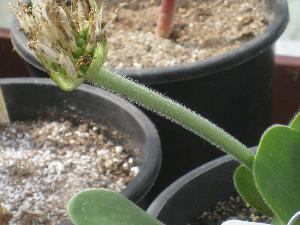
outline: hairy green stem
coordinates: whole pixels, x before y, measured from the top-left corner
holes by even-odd
[[[96,85],[100,85],[101,87],[128,99],[173,121],[205,139],[225,152],[233,156],[241,163],[251,169],[254,161],[254,154],[244,145],[227,133],[201,116],[174,101],[146,87],[122,76],[104,69],[100,69],[96,74],[89,75],[86,79]]]

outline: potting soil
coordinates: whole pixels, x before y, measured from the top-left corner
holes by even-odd
[[[108,38],[109,50],[106,66],[115,69],[132,68],[136,69],[156,67],[166,67],[185,63],[189,63],[207,59],[213,56],[220,55],[237,48],[264,32],[271,20],[266,9],[266,0],[191,0],[177,1],[177,8],[174,20],[173,31],[169,39],[159,38],[155,36],[155,28],[159,12],[159,8],[160,0],[113,0],[106,3],[105,12],[112,12],[118,7],[118,16],[110,29],[110,33]]]
[[[109,140],[103,133],[105,128],[90,122],[82,121],[76,125],[67,120],[51,121],[40,121],[17,122],[7,125],[0,125],[0,201],[12,216],[9,225],[30,225],[35,224],[52,225],[57,224],[67,218],[66,211],[67,202],[74,194],[87,188],[97,188],[101,187],[120,192],[135,176],[139,170],[134,152]],[[117,138],[118,132],[110,131]]]
[[[227,200],[222,202],[218,202],[216,206],[212,209],[201,213],[202,214],[186,225],[219,225],[228,220],[233,219],[241,220],[245,221],[266,223],[269,224],[272,219],[264,215],[256,210],[252,208],[247,204],[239,197],[232,197]]]

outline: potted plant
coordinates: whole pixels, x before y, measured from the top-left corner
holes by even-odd
[[[153,185],[159,173],[161,157],[159,137],[154,126],[144,114],[131,104],[116,96],[91,86],[84,85],[74,92],[70,93],[62,92],[48,79],[34,78],[19,78],[17,79],[4,79],[0,80],[1,98],[0,122],[1,144],[0,156],[1,166],[0,190],[2,206],[6,207],[11,216],[10,223],[19,223],[24,224],[30,218],[40,220],[44,222],[51,218],[49,222],[53,224],[66,219],[65,205],[69,197],[78,191],[90,187],[105,187],[119,191],[134,202],[144,207],[147,200],[145,196]],[[22,220],[16,222],[17,218]]]
[[[127,76],[178,100],[188,107],[204,115],[244,142],[248,146],[255,145],[263,131],[271,124],[271,85],[273,78],[273,54],[272,45],[282,32],[287,24],[288,14],[285,0],[277,1],[267,1],[263,2],[267,7],[267,14],[272,15],[269,25],[263,33],[236,49],[221,55],[192,63],[180,64],[173,66],[158,67],[160,61],[152,68],[139,69],[135,68],[112,68]],[[158,128],[162,141],[164,161],[162,171],[160,175],[158,190],[161,189],[179,176],[207,161],[220,155],[213,146],[202,140],[186,133],[184,129],[176,126],[150,112],[147,112]],[[16,50],[31,67],[31,74],[41,76],[42,72],[46,76],[46,70],[36,58],[28,46],[25,36],[19,31],[19,27],[15,19],[12,29],[12,41]],[[126,16],[124,11],[125,16],[120,16],[114,24],[122,31],[123,27],[129,27],[135,25],[134,16]],[[178,4],[175,19],[173,32],[177,32],[178,28],[189,27],[189,22],[185,22],[179,15],[181,9],[186,9]],[[165,1],[161,3],[162,8],[161,12],[168,14],[171,19],[175,1]],[[151,1],[134,1],[127,5],[125,11],[139,4]],[[122,47],[113,54],[118,63],[120,60]],[[205,20],[206,15],[195,15],[196,21]],[[145,22],[144,26],[139,27],[154,31],[155,29]],[[116,48],[123,43],[128,43],[128,41],[115,41]],[[208,12],[204,9],[194,10],[196,14]],[[130,11],[143,13],[142,8],[137,8]],[[118,35],[124,37],[133,35],[131,31],[125,30],[128,35]],[[200,153],[195,146],[207,150]],[[169,40],[158,39],[157,44]],[[157,48],[152,48],[149,54],[156,52]],[[197,46],[194,50],[201,51],[202,47]],[[176,166],[179,159],[181,163],[181,167]],[[155,0],[157,10],[159,6],[159,2]],[[158,15],[151,18],[155,22]],[[128,45],[131,49],[140,49]],[[116,32],[117,31],[113,31],[111,40]],[[147,44],[142,40],[142,46]],[[141,55],[137,58],[144,59]],[[143,18],[142,14],[137,18]],[[171,47],[163,52],[169,51]],[[122,13],[122,7],[119,12]]]
[[[298,190],[297,173],[299,165],[297,161],[300,142],[300,114],[298,114],[288,126],[277,125],[270,128],[265,132],[260,142],[256,155],[239,141],[206,119],[176,102],[154,91],[123,76],[102,68],[107,55],[106,31],[110,21],[103,22],[103,8],[98,6],[94,0],[91,4],[85,0],[80,0],[72,7],[51,1],[46,3],[41,7],[30,8],[26,5],[17,5],[15,11],[24,31],[28,35],[31,47],[48,70],[52,79],[62,90],[71,91],[80,86],[82,82],[87,81],[127,98],[177,123],[210,142],[228,154],[232,155],[240,164],[235,174],[235,183],[241,195],[253,206],[274,217],[273,224],[286,224],[299,208]],[[68,206],[72,221],[77,225],[88,224],[129,224],[148,224],[161,224],[119,194],[109,191],[93,189],[81,193],[73,198]],[[51,10],[47,17],[43,17],[43,9]],[[50,28],[54,31],[50,35],[46,31]]]

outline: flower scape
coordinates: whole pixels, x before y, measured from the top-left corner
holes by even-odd
[[[33,51],[48,71],[51,77],[63,90],[70,91],[79,86],[84,80],[85,75],[91,72],[91,64],[95,64],[97,68],[101,67],[105,61],[107,54],[107,42],[105,34],[116,15],[117,10],[111,15],[103,16],[103,5],[99,6],[96,0],[73,0],[71,4],[65,1],[45,0],[35,0],[30,6],[23,3],[11,4],[11,7],[19,22],[22,30],[27,36],[29,46]]]

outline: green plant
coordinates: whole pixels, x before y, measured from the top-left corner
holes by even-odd
[[[122,96],[179,124],[217,146],[222,150],[236,158],[241,164],[234,176],[236,186],[242,197],[255,207],[274,218],[274,225],[287,224],[289,219],[300,209],[300,181],[297,177],[300,155],[298,151],[300,147],[300,115],[299,113],[289,126],[274,126],[267,130],[261,140],[256,154],[252,153],[248,148],[233,137],[201,116],[164,96],[146,87],[115,73],[101,67],[105,61],[108,51],[105,33],[113,18],[105,20],[102,15],[103,8],[98,6],[95,0],[73,0],[71,7],[67,6],[64,2],[57,3],[50,0],[45,0],[40,7],[31,7],[19,4],[13,8],[22,27],[29,40],[29,44],[42,63],[48,70],[51,77],[63,91],[72,91],[84,81],[88,81],[103,88]],[[115,224],[130,225],[159,224],[161,223],[148,216],[119,195],[108,191],[100,190],[89,190],[74,197],[69,205],[69,210],[72,220],[78,225]]]

